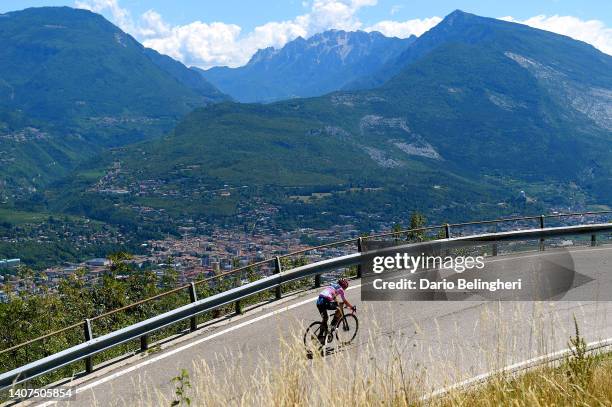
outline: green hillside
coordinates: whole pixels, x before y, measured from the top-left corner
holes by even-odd
[[[180,118],[195,108],[209,103],[229,99],[200,76],[176,61],[146,48],[99,15],[83,10],[59,8],[33,8],[0,15],[0,146],[3,163],[0,178],[2,186],[13,193],[21,188],[40,188],[71,170],[75,164],[93,156],[106,147],[121,145],[157,136],[171,129]]]
[[[610,122],[601,112],[610,108],[610,85],[612,70],[605,71],[612,58],[587,45],[557,35],[504,22],[502,29],[483,30],[481,26],[496,25],[497,21],[455,12],[439,25],[450,37],[452,28],[459,30],[456,41],[444,41],[382,86],[373,90],[338,92],[319,98],[293,100],[264,106],[225,103],[200,109],[186,117],[171,134],[162,139],[117,150],[106,162],[120,162],[123,169],[112,185],[135,192],[136,200],[170,208],[177,198],[163,198],[168,191],[179,195],[195,214],[207,211],[195,191],[204,191],[228,185],[263,188],[264,199],[271,197],[286,204],[289,212],[299,206],[307,212],[329,207],[334,197],[315,200],[317,205],[292,203],[290,197],[324,190],[338,194],[351,188],[367,188],[373,192],[345,205],[351,199],[338,200],[335,212],[369,210],[384,212],[386,203],[393,201],[391,191],[402,196],[405,208],[419,206],[448,215],[513,207],[521,190],[525,191],[532,205],[557,208],[579,207],[612,200],[610,185],[612,166]],[[143,180],[154,180],[159,198],[153,201],[137,191]],[[492,33],[491,41],[482,42],[482,31]],[[475,32],[480,41],[470,41],[469,32]]]
[[[68,8],[34,8],[4,14],[0,20],[0,40],[4,46],[0,49],[0,71],[5,95],[3,105],[21,109],[35,118],[53,119],[55,123],[68,117],[77,116],[86,118],[110,116],[119,117],[145,117],[179,116],[208,101],[222,99],[222,95],[211,86],[207,89],[197,89],[187,86],[149,56],[151,52],[99,15],[87,11]],[[186,75],[189,70],[183,66]]]
[[[611,86],[610,79],[611,62],[609,56],[599,52],[590,45],[564,36],[533,28],[528,26],[475,15],[457,10],[447,16],[442,24],[437,25],[425,33],[397,57],[390,60],[376,72],[356,80],[345,86],[345,89],[358,89],[379,87],[411,64],[419,60],[440,46],[455,43],[471,44],[503,52],[511,50],[524,56],[536,58],[541,64],[553,67],[570,79],[586,82],[592,85],[607,87]]]

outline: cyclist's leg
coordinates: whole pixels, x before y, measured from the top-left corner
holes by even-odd
[[[322,320],[322,329],[320,333],[320,336],[325,336],[328,326],[328,320],[327,307],[325,303],[325,301],[321,296],[317,301],[317,308],[321,316]]]
[[[340,317],[341,313],[341,311],[339,307],[338,308],[338,303],[336,301],[332,302],[333,306],[328,309],[333,310],[335,309],[335,312],[331,322],[331,326],[333,330],[333,326],[334,328],[336,324]]]

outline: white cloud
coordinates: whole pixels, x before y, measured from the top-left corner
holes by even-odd
[[[186,64],[207,68],[214,66],[225,65],[234,67],[244,65],[257,50],[268,47],[280,48],[290,41],[300,36],[306,38],[329,29],[379,31],[386,35],[404,38],[414,35],[420,35],[438,23],[442,18],[436,17],[403,21],[382,21],[369,27],[364,27],[357,15],[361,8],[377,5],[377,0],[314,0],[302,3],[308,12],[286,21],[271,22],[255,27],[251,32],[243,33],[240,26],[221,22],[208,23],[196,21],[183,25],[172,26],[165,22],[160,14],[153,10],[149,10],[139,17],[136,23],[130,12],[119,5],[119,0],[77,0],[75,6],[100,13],[106,13],[119,27],[133,35],[146,46],[177,59]]]
[[[180,60],[186,64],[206,68],[219,65],[238,66],[245,64],[258,49],[269,47],[282,47],[288,42],[300,36],[307,38],[319,32],[330,29],[356,30],[363,27],[356,14],[361,8],[376,5],[378,0],[314,0],[310,2],[303,2],[304,7],[309,7],[308,13],[298,16],[291,20],[267,23],[256,27],[253,31],[243,34],[240,26],[221,22],[204,23],[198,20],[185,25],[171,26],[164,21],[161,15],[152,10],[147,11],[135,22],[128,10],[120,7],[118,0],[77,0],[74,6],[106,14],[121,28],[133,35],[147,46]]]
[[[376,5],[378,0],[314,0],[301,2],[307,12],[290,20],[265,23],[245,33],[240,26],[231,23],[194,21],[188,24],[172,26],[166,22],[160,14],[153,10],[149,10],[137,18],[132,17],[128,10],[121,7],[118,0],[75,0],[75,6],[107,15],[116,24],[125,31],[133,35],[146,46],[173,57],[186,64],[206,68],[225,65],[233,67],[244,65],[257,50],[268,47],[279,48],[299,36],[306,38],[328,29],[379,31],[385,35],[405,38],[411,35],[419,36],[440,22],[441,18],[436,16],[428,18],[403,21],[384,20],[367,27],[359,20],[358,13],[362,8]],[[573,16],[536,16],[522,22],[511,17],[502,17],[502,19],[521,23],[566,35],[590,43],[604,52],[612,55],[612,29],[606,27],[602,22],[595,20],[583,21]]]
[[[390,14],[393,15],[394,15],[403,9],[405,7],[402,5],[393,5],[390,10]]]
[[[402,38],[406,38],[412,35],[420,36],[421,35],[439,23],[443,19],[439,17],[432,17],[430,18],[409,20],[402,22],[389,20],[381,21],[369,27],[365,28],[365,31],[371,32],[372,31],[378,31],[386,36],[390,36]]]
[[[589,43],[603,52],[612,55],[612,28],[607,28],[602,21],[596,20],[584,20],[571,16],[564,16],[554,15],[552,16],[538,15],[525,20],[519,20],[509,16],[499,18],[503,20],[520,23],[541,29],[568,36],[575,39]]]
[[[214,22],[209,24],[198,21],[186,25],[178,26],[161,31],[142,41],[144,45],[181,61],[188,65],[204,66],[211,65],[230,65],[243,58],[238,39],[242,28],[236,25]]]
[[[92,11],[92,12],[101,13],[105,11],[108,11],[114,22],[117,25],[123,30],[131,33],[134,31],[135,27],[131,18],[129,11],[121,7],[120,6],[118,0],[75,0],[75,7]]]
[[[146,37],[161,36],[168,35],[171,31],[171,27],[163,21],[162,16],[158,13],[152,10],[149,10],[141,16],[142,23],[139,32],[139,34]]]

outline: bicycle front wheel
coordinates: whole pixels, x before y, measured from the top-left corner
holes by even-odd
[[[341,345],[347,345],[351,343],[355,338],[359,327],[359,323],[357,317],[353,314],[347,314],[340,320],[335,329],[336,339]]]

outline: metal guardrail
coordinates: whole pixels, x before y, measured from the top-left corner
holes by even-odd
[[[520,240],[538,239],[542,242],[546,238],[562,236],[590,234],[592,244],[597,233],[612,231],[612,223],[551,228],[545,228],[484,234],[415,243],[404,244],[368,252],[358,252],[294,268],[281,273],[279,256],[275,260],[278,272],[270,276],[224,292],[199,300],[192,297],[193,302],[162,314],[96,338],[92,337],[90,329],[87,340],[83,343],[0,375],[0,390],[7,388],[81,360],[85,360],[88,373],[92,368],[91,357],[101,352],[130,341],[145,337],[151,333],[181,321],[194,318],[201,313],[235,302],[266,290],[276,289],[279,294],[282,284],[331,271],[339,268],[356,265],[369,256],[391,253],[400,248],[410,247],[415,248],[446,242],[473,241],[494,242]],[[193,282],[190,287],[195,287]]]
[[[400,230],[329,243],[292,252],[273,258],[268,259],[237,268],[211,277],[193,282],[119,308],[102,313],[66,327],[16,345],[0,350],[0,355],[10,352],[80,327],[84,333],[86,339],[90,339],[92,335],[92,322],[122,312],[181,291],[188,290],[191,302],[195,301],[197,297],[195,288],[200,285],[239,274],[259,266],[274,263],[274,273],[279,273],[281,269],[281,260],[310,252],[352,244],[356,246],[358,252],[362,250],[363,241],[388,237],[398,238],[404,235],[409,236],[420,233],[436,230],[440,231],[439,236],[450,239],[452,230],[459,227],[487,225],[537,220],[541,229],[545,228],[545,219],[555,218],[578,217],[612,214],[612,210],[607,211],[593,211],[589,212],[556,214],[510,218],[439,225],[412,229]],[[315,275],[315,287],[319,287],[321,283],[320,275]],[[242,312],[240,301],[235,304],[237,314]],[[196,320],[192,318],[191,325],[191,330],[196,330]],[[143,341],[140,347],[144,350],[148,347],[147,342]],[[276,290],[276,298],[280,298],[281,292],[280,288]],[[87,371],[90,372],[90,363],[87,363]],[[359,267],[356,275],[361,276]],[[495,253],[497,248],[493,247]]]

